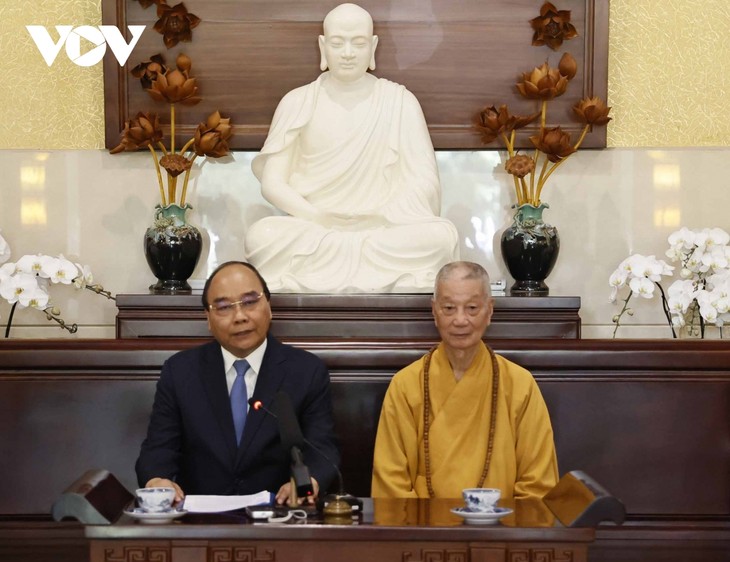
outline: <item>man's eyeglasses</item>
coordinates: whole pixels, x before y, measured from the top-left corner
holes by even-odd
[[[264,295],[263,291],[262,293],[247,294],[240,301],[230,302],[224,301],[208,305],[209,310],[213,311],[217,316],[225,317],[234,315],[237,309],[240,308],[245,311],[252,310],[259,302]]]

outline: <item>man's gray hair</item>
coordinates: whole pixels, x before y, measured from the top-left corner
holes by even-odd
[[[442,267],[436,275],[433,299],[437,299],[439,285],[447,280],[455,278],[462,279],[473,279],[480,280],[483,285],[485,296],[487,298],[491,297],[491,285],[488,273],[485,268],[478,264],[473,262],[463,261],[457,261],[446,264]]]

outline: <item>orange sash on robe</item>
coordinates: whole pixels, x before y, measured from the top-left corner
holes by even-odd
[[[463,487],[479,487],[486,457],[491,414],[491,402],[493,381],[491,359],[486,347],[482,346],[470,367],[459,382],[454,376],[445,353],[440,346],[432,355],[429,378],[431,410],[431,418],[429,439],[431,475],[436,497],[461,497]],[[416,491],[420,497],[428,497],[425,474],[425,448],[422,448],[419,463],[419,473],[416,480]]]

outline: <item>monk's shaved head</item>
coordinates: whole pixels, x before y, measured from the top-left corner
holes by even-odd
[[[439,287],[442,283],[452,279],[458,279],[462,280],[469,279],[473,279],[481,281],[483,286],[485,299],[491,297],[491,286],[489,276],[486,270],[480,265],[474,262],[462,261],[456,261],[444,265],[439,271],[436,277],[433,299],[437,299]]]

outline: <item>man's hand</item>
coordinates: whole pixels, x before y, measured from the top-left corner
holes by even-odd
[[[183,491],[178,484],[168,479],[156,477],[151,479],[146,483],[145,487],[166,487],[173,488],[176,493],[174,504],[177,504],[183,501],[185,495]]]
[[[282,485],[276,495],[276,503],[280,505],[286,504],[292,495],[291,482],[288,482]],[[306,499],[310,504],[314,504],[318,495],[319,489],[318,481],[310,476],[314,494],[308,498],[298,498],[298,505],[302,505]]]

